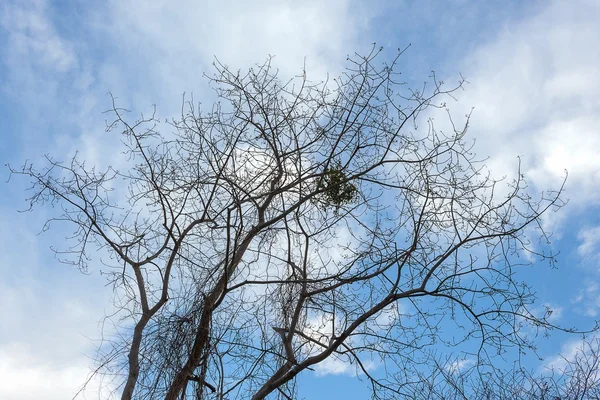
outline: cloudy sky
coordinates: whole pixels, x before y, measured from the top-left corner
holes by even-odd
[[[470,1],[466,0],[414,1],[388,0],[365,2],[346,0],[167,1],[153,0],[57,1],[1,0],[0,13],[0,162],[18,166],[26,159],[38,161],[45,152],[64,158],[78,150],[88,162],[103,166],[114,157],[114,145],[104,132],[104,110],[110,108],[109,90],[131,109],[142,113],[156,103],[160,116],[176,115],[183,92],[193,92],[197,99],[211,100],[201,73],[210,71],[214,56],[234,68],[246,68],[274,54],[276,65],[286,77],[299,73],[305,60],[309,76],[317,80],[329,74],[335,76],[343,69],[347,53],[366,52],[374,41],[389,51],[412,44],[400,63],[402,74],[415,83],[426,80],[432,69],[447,82],[457,81],[461,73],[470,83],[450,110],[459,117],[475,107],[470,132],[478,155],[489,158],[488,165],[497,176],[514,174],[518,156],[534,191],[556,187],[568,169],[567,207],[544,222],[554,231],[554,247],[560,252],[558,270],[540,266],[540,274],[531,276],[541,304],[553,306],[559,323],[589,326],[600,314],[600,154],[600,2],[596,0],[545,1]],[[96,267],[87,276],[55,260],[49,246],[59,244],[63,237],[52,233],[38,234],[51,209],[22,214],[27,183],[16,179],[7,184],[8,172],[4,168],[0,200],[0,399],[64,399],[72,397],[87,375],[101,318],[109,309],[111,292]],[[336,365],[301,380],[307,398],[324,399],[346,387],[358,398],[365,398],[350,370]],[[551,360],[560,351],[567,353],[578,343],[572,337],[556,336],[540,344],[541,353]]]

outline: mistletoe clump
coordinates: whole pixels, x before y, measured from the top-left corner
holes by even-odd
[[[318,183],[317,188],[319,191],[324,189],[320,199],[326,208],[335,207],[335,211],[338,212],[341,207],[351,202],[356,198],[358,191],[355,185],[348,181],[348,178],[341,165],[341,163],[337,162],[326,168],[324,173]]]

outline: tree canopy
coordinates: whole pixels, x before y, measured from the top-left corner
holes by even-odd
[[[107,336],[98,353],[99,374],[105,375],[124,399],[243,398],[298,398],[297,377],[328,361],[350,365],[372,389],[372,398],[468,398],[500,375],[494,361],[509,349],[533,349],[535,334],[557,328],[545,312],[535,313],[533,290],[518,278],[519,268],[553,258],[540,218],[562,206],[561,188],[532,196],[516,163],[515,180],[496,180],[472,152],[467,132],[469,115],[456,124],[446,106],[466,80],[448,88],[435,74],[418,90],[408,88],[398,70],[403,51],[389,63],[382,62],[379,48],[368,54],[349,58],[346,70],[337,80],[311,83],[305,71],[291,80],[282,80],[270,60],[242,73],[215,61],[215,74],[208,78],[218,98],[210,107],[184,100],[181,117],[159,122],[153,114],[135,119],[113,99],[107,139],[119,143],[128,156],[127,166],[98,171],[76,157],[64,163],[48,156],[48,164],[40,169],[28,164],[11,172],[32,178],[31,207],[47,203],[60,204],[55,219],[76,228],[60,257],[84,270],[99,251],[110,255],[104,261],[120,313],[113,318],[119,335]],[[446,347],[470,356],[475,374],[459,383],[451,371]]]

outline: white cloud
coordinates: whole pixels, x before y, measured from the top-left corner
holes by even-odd
[[[70,399],[81,389],[83,384],[87,379],[90,373],[89,360],[83,357],[72,358],[67,361],[58,361],[40,357],[36,351],[27,350],[20,345],[0,346],[0,398],[15,400],[43,399],[48,400],[59,400]],[[85,391],[86,398],[111,399],[108,386],[101,390],[101,381],[95,377],[89,382]]]
[[[571,301],[575,305],[574,310],[583,315],[590,317],[595,317],[600,314],[600,285],[593,280],[587,280],[584,284],[584,288],[580,290],[577,296]]]
[[[61,79],[79,68],[79,61],[74,47],[71,42],[63,39],[47,16],[48,9],[46,1],[25,0],[17,2],[7,1],[0,4],[0,26],[6,35],[0,47],[0,59],[6,68],[6,77],[0,90],[10,96],[15,103],[24,105],[30,125],[35,125],[35,120],[44,115],[45,122],[42,126],[47,129],[48,123],[52,120],[51,113],[47,113],[49,108],[61,110],[61,105],[67,107],[71,99],[61,98]],[[39,134],[38,141],[47,138]],[[71,77],[69,83],[79,80]]]
[[[397,322],[399,317],[404,314],[408,314],[406,308],[404,304],[397,301],[384,308],[377,316],[375,319],[376,326],[384,330],[391,327]]]
[[[315,366],[315,371],[318,376],[350,374],[355,372],[355,367],[346,360],[343,360],[333,356],[331,356]]]
[[[321,346],[309,340],[304,348],[305,356],[315,356],[324,350],[323,346],[327,346],[334,333],[334,325],[337,325],[336,331],[339,331],[339,320],[334,321],[332,314],[320,313],[314,313],[307,321],[303,333],[315,341],[324,345]],[[355,367],[350,364],[348,357],[339,358],[335,355],[331,355],[326,359],[315,366],[315,373],[319,376],[355,373]]]
[[[334,330],[339,333],[340,329],[340,320],[336,319],[334,325],[333,314],[319,313],[313,315],[308,319],[303,333],[315,341],[319,342],[327,346]],[[336,375],[350,375],[354,376],[360,372],[357,365],[352,362],[350,356],[339,356],[334,353],[323,361],[313,367],[317,376]],[[324,347],[312,342],[308,342],[304,349],[306,356],[313,356],[318,354],[324,350]],[[375,364],[369,361],[364,363],[365,368],[370,369],[374,368]],[[345,343],[350,346],[350,342],[348,339]]]
[[[51,22],[45,16],[46,5],[44,1],[33,1],[25,0],[16,5],[9,2],[4,3],[0,17],[0,24],[7,31],[9,36],[6,62],[14,63],[20,67],[40,67],[53,72],[65,72],[77,65],[77,58],[71,45],[60,38]]]
[[[275,56],[273,63],[285,78],[300,74],[305,58],[310,79],[323,80],[328,72],[336,76],[347,52],[356,51],[359,35],[366,27],[375,7],[364,7],[360,3],[347,0],[293,2],[269,0],[242,2],[228,0],[217,3],[189,1],[179,2],[176,7],[169,1],[154,1],[150,4],[144,0],[131,1],[111,1],[105,10],[98,13],[94,26],[112,39],[117,51],[124,57],[133,57],[130,65],[103,68],[113,82],[121,81],[124,86],[111,88],[116,92],[135,100],[136,105],[158,101],[159,111],[178,112],[182,92],[194,91],[199,100],[210,101],[211,91],[206,88],[202,73],[213,74],[212,63],[215,57],[235,70],[247,68],[255,64],[264,62],[269,55]],[[114,80],[114,76],[128,74],[131,80]],[[105,19],[111,19],[111,25],[104,24]]]
[[[575,368],[576,367],[583,368],[590,367],[594,370],[594,375],[598,375],[598,369],[592,365],[588,364],[589,361],[594,362],[598,354],[597,351],[600,338],[596,335],[589,336],[591,337],[574,339],[566,341],[561,347],[560,353],[558,355],[547,358],[543,364],[543,368],[561,371],[565,369],[571,362]]]
[[[98,323],[109,303],[109,290],[105,289],[103,277],[83,275],[73,268],[56,262],[46,240],[49,235],[36,235],[45,216],[44,212],[18,214],[14,211],[1,207],[0,213],[3,217],[3,223],[0,227],[0,242],[2,246],[0,253],[0,320],[2,324],[0,331],[0,399],[70,399],[84,382],[92,364],[88,356],[93,355],[95,348],[91,340],[99,336]],[[64,232],[58,229],[54,231],[59,242]],[[90,386],[90,393],[98,392],[91,389],[99,382],[94,381]]]
[[[357,376],[363,374],[362,369],[357,365],[355,361],[351,363],[349,358],[343,359],[335,356],[331,356],[326,359],[314,367],[317,376],[336,375],[342,375]],[[362,365],[367,371],[371,371],[375,369],[377,365],[373,360],[361,360]]]
[[[488,164],[496,176],[514,176],[518,154],[523,156],[523,170],[538,189],[555,188],[564,175],[564,169],[569,169],[568,193],[572,203],[582,206],[600,202],[600,161],[594,149],[600,148],[600,101],[597,96],[600,86],[600,75],[597,70],[600,59],[600,52],[591,50],[590,43],[596,43],[600,33],[600,26],[596,23],[600,15],[600,3],[593,1],[581,1],[577,4],[555,1],[535,16],[506,26],[493,41],[482,45],[465,60],[463,72],[471,83],[461,97],[460,107],[475,107],[471,125],[473,134],[477,141],[476,150],[479,156],[492,155]]]
[[[445,370],[451,373],[458,373],[475,364],[475,362],[473,359],[469,359],[465,358],[466,359],[459,359],[449,363],[445,366]]]
[[[595,227],[588,227],[581,229],[578,235],[578,238],[581,244],[579,245],[577,249],[580,256],[585,257],[590,255],[596,251],[598,246],[600,243],[600,226]]]
[[[545,303],[538,306],[534,306],[531,310],[531,315],[542,317],[546,317],[551,323],[556,323],[563,317],[564,307],[549,303]]]

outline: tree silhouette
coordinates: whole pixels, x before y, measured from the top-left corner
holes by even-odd
[[[403,52],[388,64],[380,62],[378,48],[367,55],[349,58],[347,70],[334,81],[312,83],[305,74],[283,82],[269,60],[243,73],[216,62],[216,74],[208,78],[219,99],[209,108],[184,100],[181,118],[161,123],[153,115],[132,121],[113,98],[108,141],[119,135],[129,163],[120,169],[94,170],[76,157],[64,164],[48,156],[48,164],[40,170],[28,164],[11,172],[32,178],[31,207],[47,203],[61,205],[55,219],[77,228],[60,256],[85,270],[97,250],[109,253],[109,276],[121,314],[113,319],[120,335],[107,337],[98,354],[99,371],[117,381],[122,399],[243,398],[297,398],[296,376],[327,360],[352,366],[372,388],[373,398],[412,396],[441,371],[438,356],[441,346],[470,349],[475,365],[483,368],[512,346],[523,350],[532,345],[531,333],[556,328],[545,315],[535,315],[531,306],[536,298],[528,285],[516,279],[518,269],[539,259],[553,260],[539,219],[544,213],[561,207],[561,188],[532,197],[519,170],[514,181],[495,181],[464,140],[470,116],[459,128],[447,113],[446,130],[436,128],[431,112],[444,109],[465,80],[448,89],[435,75],[419,90],[410,90],[397,71]]]

